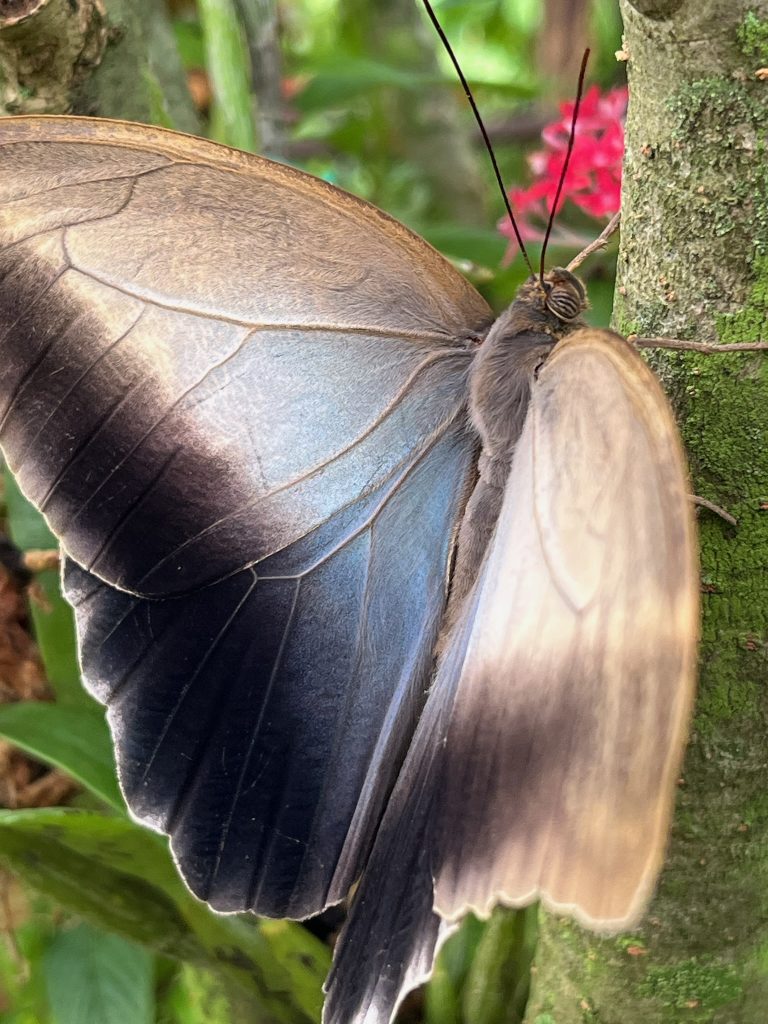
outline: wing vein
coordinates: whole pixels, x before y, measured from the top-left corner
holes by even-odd
[[[452,334],[420,330],[414,331],[342,324],[290,323],[260,323],[237,317],[224,315],[221,311],[200,310],[164,301],[157,297],[115,282],[91,270],[78,265],[72,260],[73,269],[96,282],[132,298],[151,304],[168,311],[245,327],[255,331],[271,331],[325,333],[391,338],[444,345],[451,341],[463,341]],[[455,354],[464,353],[466,358],[471,357],[471,351],[456,345]],[[68,258],[71,258],[66,246],[66,237],[64,243]]]
[[[37,502],[41,512],[45,513],[48,505],[57,488],[68,471],[77,463],[93,440],[97,437],[124,405],[142,385],[141,381],[137,381],[128,388],[97,420],[91,429],[81,438],[57,473],[46,491],[45,495]],[[62,535],[68,527],[59,531]]]
[[[176,165],[176,161],[168,161],[160,166],[137,172],[133,171],[122,174],[117,173],[104,176],[67,182],[49,188],[31,192],[12,198],[4,200],[4,206],[10,206],[53,193],[77,187],[113,181],[137,180],[141,178]]]
[[[43,360],[48,351],[58,339],[58,336],[53,336],[27,368],[20,380],[9,396],[5,411],[0,422],[0,432],[4,426],[16,400],[25,387],[28,380]],[[49,282],[35,300],[37,302],[47,294],[70,268],[65,267]],[[15,328],[28,310],[26,306],[13,323],[6,328],[6,335]]]
[[[369,541],[366,558],[364,586],[356,635],[354,656],[350,661],[350,669],[344,696],[337,718],[333,742],[327,761],[329,767],[335,764],[338,752],[345,735],[344,727],[350,707],[359,692],[362,681],[360,675],[362,646],[367,633],[368,616],[371,591],[371,570],[374,546],[374,523],[369,526]],[[304,849],[296,875],[294,887],[298,880],[309,849],[317,820],[323,809],[323,805],[330,781],[331,771],[327,770],[315,806],[308,834],[307,844]]]
[[[400,405],[406,396],[413,382],[425,368],[442,359],[451,357],[454,353],[433,353],[417,366],[387,407],[355,440],[335,454],[287,483],[265,494],[257,496],[226,515],[221,517],[179,545],[155,564],[136,585],[140,587],[146,578],[155,573],[165,564],[178,556],[185,548],[199,541],[226,522],[234,519],[265,501],[308,481],[348,454],[375,432],[382,424]],[[393,475],[402,463],[398,463],[389,475]],[[310,530],[296,539],[301,539],[313,530]],[[342,507],[348,507],[353,501]],[[278,552],[269,552],[270,556]],[[355,501],[361,496],[356,496]]]
[[[48,424],[67,400],[89,375],[94,368],[122,342],[136,327],[144,314],[145,309],[141,309],[130,326],[105,349],[97,355],[95,359],[88,365],[55,404],[34,435],[26,444],[26,451],[21,461],[17,466],[15,471],[18,472],[26,462],[27,456]]]
[[[257,583],[256,574],[253,572],[253,580],[244,594],[237,603],[225,622],[211,642],[197,667],[180,691],[178,699],[167,716],[163,727],[145,766],[139,782],[140,787],[144,785],[162,745],[176,717],[192,687],[225,637],[252,593]],[[180,794],[169,816],[169,823],[166,828],[167,832],[172,832],[177,806],[188,786],[186,778],[184,783],[180,788]],[[192,772],[193,777],[197,769],[196,764]]]
[[[378,504],[363,523],[356,527],[330,550],[309,567],[295,576],[260,577],[264,580],[292,579],[301,578],[316,570],[373,524],[402,484],[416,469],[444,437],[455,421],[455,416],[445,422],[441,427],[429,440],[426,447],[420,452],[417,458],[409,462],[408,455],[396,465],[385,480],[391,480],[399,472],[399,476],[395,479]],[[352,501],[338,510],[335,514],[355,503]],[[303,537],[312,532],[310,529]],[[358,495],[355,500],[360,500]]]
[[[141,665],[144,660],[171,627],[172,623],[169,620],[161,631],[157,632],[152,628],[150,619],[151,609],[147,611],[147,621],[151,636],[151,643],[146,645],[140,650],[127,668],[120,676],[110,690],[108,699],[102,702],[110,706],[117,700],[133,674]],[[100,647],[104,646],[118,631],[137,609],[146,603],[146,599],[135,598],[125,612],[121,615],[103,639],[100,638]],[[104,588],[109,585],[101,583]]]
[[[91,558],[88,565],[83,567],[99,576],[93,568],[100,559],[105,551],[129,519],[138,512],[141,506],[157,484],[162,478],[174,460],[182,449],[182,445],[179,445],[166,457],[155,474],[147,483],[132,505],[120,516],[110,533]],[[116,588],[121,590],[119,583],[115,583]]]
[[[277,676],[281,667],[285,650],[293,623],[298,602],[301,580],[296,580],[291,606],[282,635],[278,650],[262,700],[261,706],[252,730],[227,816],[223,824],[215,860],[212,866],[208,883],[208,892],[215,883],[226,843],[239,799],[242,792],[245,779],[261,729]]]
[[[232,352],[206,369],[202,376],[191,384],[173,401],[125,454],[101,480],[98,485],[89,495],[69,521],[69,529],[74,524],[109,481],[146,442],[188,395],[212,373],[228,362],[237,352]],[[167,558],[172,558],[179,554],[185,545],[179,545]],[[250,335],[242,339],[238,346],[237,351],[241,349]],[[108,544],[99,554],[103,556],[109,548]]]

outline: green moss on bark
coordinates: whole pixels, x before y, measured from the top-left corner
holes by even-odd
[[[693,1011],[689,1017],[689,1021],[707,1021],[712,1011],[740,997],[743,989],[741,980],[732,968],[705,965],[693,958],[670,967],[653,968],[649,970],[639,988],[642,993],[652,996],[668,1007]]]
[[[85,80],[73,99],[73,108],[77,113],[90,114],[163,125],[194,133],[199,127],[199,121],[186,86],[185,76],[164,5],[136,0],[104,0],[109,24],[109,40],[102,59],[92,75]]]
[[[100,0],[84,0],[78,5],[65,0],[50,0],[37,6],[27,5],[25,15],[5,13],[0,4],[0,114],[46,114],[70,111],[74,92],[98,64],[106,44],[107,32],[105,13]]]
[[[744,56],[757,62],[762,66],[768,65],[768,21],[760,19],[754,11],[749,11],[746,16],[740,28],[738,37]]]

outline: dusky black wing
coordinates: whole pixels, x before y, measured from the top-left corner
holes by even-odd
[[[42,509],[71,557],[65,587],[76,608],[85,682],[109,707],[125,794],[135,815],[172,835],[174,849],[191,888],[219,908],[304,917],[343,895],[356,874],[420,706],[442,607],[452,540],[473,457],[463,413],[470,338],[486,329],[490,313],[475,291],[429,246],[373,208],[293,169],[168,132],[110,122],[33,118],[0,122],[0,441],[25,493]]]
[[[432,688],[378,830],[375,841],[344,926],[335,947],[333,965],[327,981],[323,1024],[390,1024],[407,993],[430,979],[438,949],[458,926],[441,918],[434,908],[434,821],[440,781],[452,757],[445,743],[462,666],[475,617],[477,595],[473,591],[442,658]]]
[[[354,521],[357,534],[310,566],[288,552],[188,594],[157,601],[120,592],[69,561],[64,589],[76,612],[84,677],[90,691],[108,705],[108,718],[116,743],[120,779],[130,807],[139,818],[172,836],[172,849],[191,889],[221,911],[252,907],[269,914],[301,917],[344,895],[356,874],[419,711],[441,609],[445,567],[457,498],[455,487],[467,464],[454,431],[438,443],[380,509]]]

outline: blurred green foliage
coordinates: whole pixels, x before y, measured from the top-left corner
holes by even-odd
[[[76,779],[83,791],[66,807],[0,811],[0,856],[12,873],[3,876],[6,942],[0,944],[0,1021],[9,1024],[223,1024],[246,1020],[255,1024],[306,1024],[320,1019],[321,985],[329,964],[330,949],[300,924],[215,915],[191,896],[177,875],[166,841],[134,823],[124,809],[103,711],[79,686],[72,613],[61,597],[55,572],[38,577],[45,598],[30,605],[35,632],[56,702],[0,705],[0,737]],[[285,127],[283,158],[367,198],[414,228],[461,265],[497,307],[507,303],[526,271],[521,261],[502,267],[506,243],[494,226],[503,209],[490,169],[448,58],[439,48],[416,0],[284,0],[280,7]],[[553,96],[537,64],[543,18],[540,0],[443,0],[434,4],[497,139],[498,158],[511,184],[525,181],[525,151],[536,146],[538,129],[555,111]],[[405,1007],[410,1020],[433,1024],[514,1024],[522,1019],[536,935],[536,908],[521,913],[497,912],[486,925],[471,918],[448,943],[424,997]],[[251,0],[192,0],[169,7],[182,60],[212,89],[211,103],[201,102],[210,137],[244,148],[258,148],[248,40],[238,16]],[[621,78],[612,53],[621,43],[616,0],[583,0],[589,6],[595,51],[592,78],[608,86]],[[1,518],[20,549],[53,547],[54,542],[42,518],[30,508],[7,473]],[[596,259],[590,285],[595,321],[607,324],[613,283],[611,258]],[[445,153],[462,152],[458,184]],[[480,198],[458,207],[464,185]],[[424,150],[418,147],[436,124],[439,130]],[[552,252],[550,263],[572,254]],[[574,76],[581,54],[573,53]]]

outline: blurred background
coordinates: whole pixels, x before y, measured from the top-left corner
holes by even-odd
[[[177,877],[164,840],[131,822],[121,801],[103,711],[80,688],[71,615],[59,594],[53,539],[6,475],[0,513],[0,1021],[7,1024],[295,1024],[319,1021],[322,985],[342,910],[307,925],[214,915],[191,897]],[[416,0],[170,0],[158,16],[159,0],[144,0],[166,27],[189,94],[179,108],[154,82],[153,120],[291,163],[371,201],[416,230],[464,270],[497,309],[507,304],[527,272],[502,219],[503,205],[482,140],[450,63]],[[434,4],[482,111],[534,265],[563,158],[582,49],[592,47],[588,83],[571,166],[548,258],[549,265],[564,263],[599,233],[618,207],[626,91],[617,0],[435,0]],[[399,1020],[413,1024],[518,1024],[523,1018],[536,937],[536,908],[518,914],[499,910],[487,924],[469,920],[445,949],[431,984],[404,1004]],[[585,265],[594,322],[608,324],[613,290],[615,243]],[[131,7],[127,0],[109,0],[110,19]],[[132,30],[127,20],[109,38],[124,43]]]
[[[170,0],[174,30],[200,119],[200,134],[291,163],[367,199],[410,226],[462,267],[497,308],[509,302],[525,271],[522,261],[515,261],[497,224],[504,210],[487,154],[454,70],[417,0]],[[576,190],[604,197],[610,209],[565,200],[548,263],[566,260],[598,233],[618,205],[621,144],[616,148],[615,125],[620,129],[626,102],[624,65],[615,56],[622,46],[618,0],[437,0],[433,5],[459,59],[487,125],[508,189],[525,190],[542,177],[541,153],[548,150],[541,133],[561,120],[561,103],[573,101],[583,48],[592,47],[587,83],[594,91],[580,123],[581,163],[569,177]],[[612,287],[610,259],[590,269],[596,321],[608,322]],[[514,211],[540,213],[533,196],[521,196]],[[594,174],[608,167],[605,179],[583,182],[585,167]],[[612,129],[610,146],[601,152],[598,136]],[[532,260],[539,259],[535,234],[530,232]],[[593,122],[599,105],[604,108],[599,126]]]

